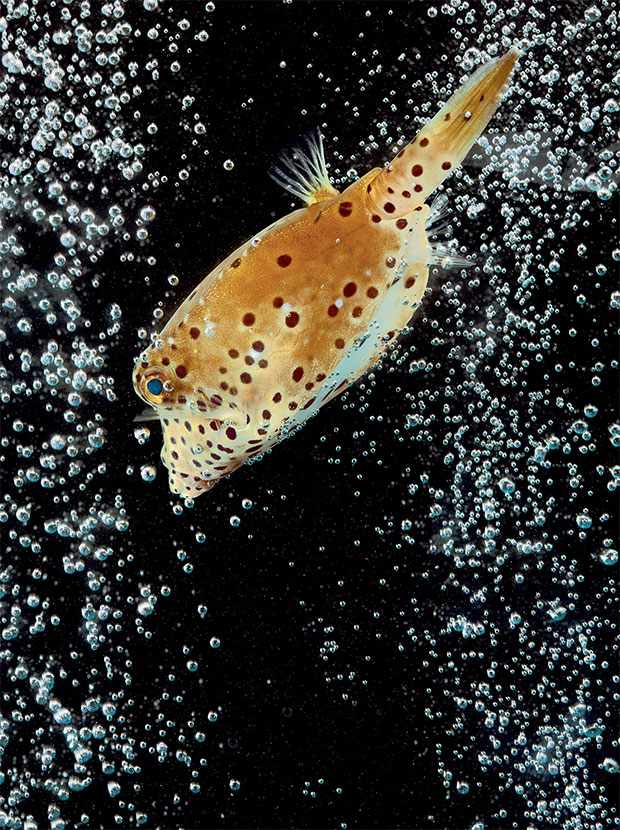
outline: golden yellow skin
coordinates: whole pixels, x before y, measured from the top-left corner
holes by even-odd
[[[134,388],[161,418],[164,437],[162,459],[169,470],[171,491],[193,498],[242,465],[251,461],[291,433],[377,361],[392,338],[408,323],[426,288],[432,253],[425,229],[429,208],[423,202],[465,155],[494,112],[519,53],[515,49],[481,67],[412,142],[384,169],[374,169],[340,195],[327,183],[324,171],[305,192],[308,206],[285,217],[236,250],[202,281],[173,315],[155,344],[142,354],[134,371]]]
[[[392,336],[407,323],[426,285],[430,250],[423,227],[429,208],[419,205],[409,218],[387,223],[369,209],[367,187],[380,171],[375,169],[342,194],[294,212],[231,255],[206,278],[175,313],[162,332],[159,346],[149,348],[134,371],[135,388],[148,404],[156,405],[163,423],[165,443],[162,458],[170,470],[173,491],[194,497],[283,437],[282,428],[316,401],[318,392],[326,403],[337,390],[324,385],[355,343],[364,336],[391,286],[399,293],[389,331],[370,332],[374,347],[347,375],[346,384],[351,383],[372,365],[384,349],[383,337]],[[146,385],[153,376],[173,387],[160,396],[151,395]]]

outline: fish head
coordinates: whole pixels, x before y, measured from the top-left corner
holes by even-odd
[[[194,498],[212,488],[219,476],[213,468],[213,461],[207,458],[209,445],[213,444],[208,435],[213,433],[213,429],[219,430],[221,425],[219,421],[207,420],[201,417],[192,417],[193,413],[176,411],[172,413],[166,413],[167,417],[161,417],[163,440],[161,458],[169,473],[169,484],[171,492],[189,498]]]
[[[133,375],[134,388],[141,399],[154,409],[154,417],[159,417],[163,435],[161,458],[169,473],[169,486],[173,493],[190,499],[210,490],[218,479],[227,475],[242,463],[233,458],[231,435],[236,438],[237,432],[230,426],[233,416],[238,414],[235,403],[222,401],[222,396],[204,386],[196,371],[179,372],[180,363],[169,360],[156,348],[145,351],[136,362]]]

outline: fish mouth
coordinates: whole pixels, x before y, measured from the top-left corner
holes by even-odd
[[[182,497],[194,499],[213,488],[218,479],[207,480],[185,473],[169,471],[169,485],[171,492]]]

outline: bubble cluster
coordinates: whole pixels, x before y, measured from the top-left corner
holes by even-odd
[[[0,826],[12,828],[122,826],[355,826],[608,828],[618,824],[617,492],[619,484],[617,221],[619,72],[613,65],[617,12],[608,0],[567,5],[486,0],[427,4],[345,4],[337,35],[323,4],[143,3],[22,0],[0,10],[0,244],[3,290],[0,322],[3,492],[0,515],[4,555],[0,573],[2,682]],[[511,90],[492,125],[446,185],[450,249],[476,265],[434,271],[422,311],[378,367],[282,447],[197,504],[170,496],[158,456],[159,426],[142,413],[131,384],[132,361],[208,268],[294,204],[266,179],[268,163],[295,135],[321,124],[331,177],[338,188],[400,151],[467,74],[514,43],[523,53]]]

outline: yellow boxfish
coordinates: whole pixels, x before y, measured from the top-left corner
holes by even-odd
[[[271,174],[286,189],[305,200],[306,206],[275,222],[229,255],[192,291],[147,350],[137,359],[133,377],[136,391],[161,420],[163,432],[162,460],[168,469],[171,492],[194,499],[243,464],[251,462],[302,425],[322,407],[371,368],[410,319],[423,298],[430,265],[443,257],[429,242],[428,225],[436,212],[425,201],[458,165],[484,129],[498,105],[519,54],[516,48],[480,67],[387,167],[373,169],[340,194],[328,180],[320,132],[311,133],[296,149],[283,153]]]

